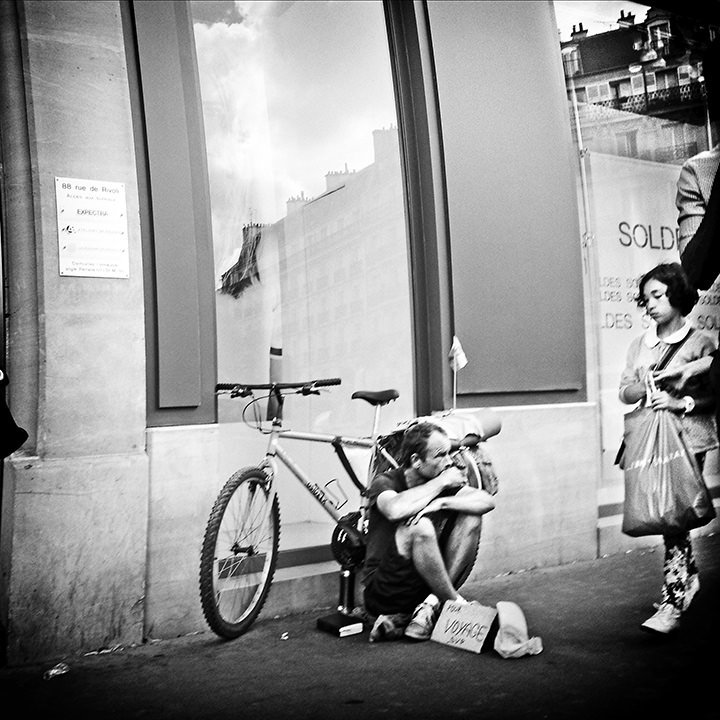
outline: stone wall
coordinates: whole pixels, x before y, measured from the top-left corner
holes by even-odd
[[[15,54],[4,48],[2,75],[15,83],[14,108],[4,110],[2,130],[14,133],[3,144],[15,147],[12,165],[5,168],[6,182],[16,190],[7,200],[10,331],[9,360],[12,403],[20,422],[30,430],[31,440],[5,465],[2,510],[2,620],[7,632],[7,662],[17,663],[58,654],[138,642],[142,639],[148,496],[148,465],[145,450],[145,357],[143,289],[135,155],[120,8],[118,2],[3,2],[2,29],[8,40],[17,40]],[[60,276],[55,187],[57,177],[125,184],[130,278]],[[6,123],[7,113],[19,113],[18,103],[26,110],[27,124]]]

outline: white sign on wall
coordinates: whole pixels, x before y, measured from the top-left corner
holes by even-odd
[[[59,252],[59,272],[61,276],[72,276],[118,278],[129,278],[129,259],[126,200],[124,183],[55,177]]]

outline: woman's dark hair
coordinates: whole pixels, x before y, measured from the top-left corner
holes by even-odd
[[[685,272],[679,263],[661,263],[640,278],[638,290],[638,294],[635,299],[639,308],[644,308],[647,304],[643,294],[645,285],[652,279],[667,285],[667,296],[670,304],[684,316],[688,315],[698,301],[699,297],[697,290],[691,285]]]
[[[416,454],[424,459],[427,447],[427,442],[432,433],[437,432],[444,433],[445,431],[436,424],[426,421],[420,421],[410,426],[404,433],[398,460],[402,468],[409,467],[412,456]]]

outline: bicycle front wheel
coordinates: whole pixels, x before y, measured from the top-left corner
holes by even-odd
[[[278,500],[265,473],[258,468],[247,468],[237,472],[228,480],[218,496],[209,517],[202,547],[199,578],[202,609],[208,625],[220,637],[232,639],[245,633],[257,617],[267,597],[273,578],[277,561],[280,530],[280,517]]]

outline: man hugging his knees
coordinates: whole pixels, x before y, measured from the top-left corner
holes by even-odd
[[[465,580],[475,559],[481,526],[481,516],[495,507],[492,496],[484,490],[469,486],[465,474],[454,466],[450,456],[451,442],[444,430],[429,422],[419,422],[406,430],[400,453],[400,467],[383,473],[373,479],[368,492],[368,520],[367,547],[362,580],[366,613],[376,619],[370,635],[370,642],[407,637],[413,640],[429,640],[443,601],[463,601],[456,588]]]

